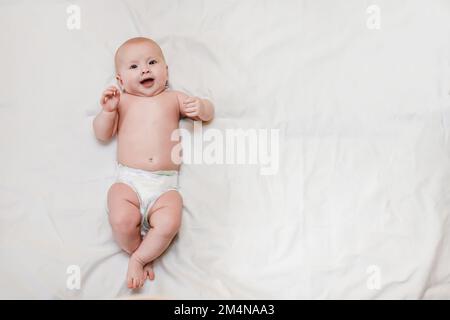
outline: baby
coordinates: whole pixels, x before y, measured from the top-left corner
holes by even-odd
[[[108,214],[114,237],[120,247],[130,255],[127,274],[127,286],[134,289],[142,287],[146,279],[154,280],[152,262],[165,251],[180,228],[182,207],[182,198],[178,191],[178,178],[179,162],[171,157],[172,149],[180,142],[171,140],[171,135],[179,126],[180,116],[202,121],[210,121],[214,115],[214,107],[210,101],[168,89],[168,67],[160,47],[151,39],[139,37],[128,40],[117,49],[115,56],[116,79],[123,93],[114,86],[109,87],[103,92],[100,102],[103,110],[94,118],[93,127],[96,138],[102,141],[107,141],[117,134],[117,180],[108,190],[107,200]]]

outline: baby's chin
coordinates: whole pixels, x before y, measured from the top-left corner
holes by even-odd
[[[165,86],[158,86],[154,85],[150,87],[147,87],[140,85],[131,90],[127,91],[126,89],[127,93],[138,96],[146,97],[150,97],[155,96],[164,91],[165,90]]]

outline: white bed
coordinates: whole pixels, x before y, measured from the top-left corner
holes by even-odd
[[[263,1],[50,1],[0,1],[1,36],[0,83],[0,299],[105,299],[144,296],[156,298],[193,299],[438,299],[450,299],[450,4],[448,0]],[[156,279],[137,292],[130,292],[124,282],[128,258],[113,241],[104,207],[107,190],[115,178],[115,141],[105,145],[95,141],[91,121],[100,108],[98,100],[103,89],[114,82],[113,57],[116,47],[132,36],[152,37],[160,44],[168,59],[171,87],[191,94],[210,97],[216,105],[216,119],[204,129],[279,129],[279,167],[276,175],[261,175],[258,165],[226,165],[184,164],[180,172],[180,187],[184,199],[183,226],[171,247],[155,264]],[[80,9],[81,29],[68,29],[67,22],[75,12],[66,9],[73,4]],[[74,267],[80,267],[80,288],[73,288]],[[192,131],[192,121],[182,120],[181,126]]]

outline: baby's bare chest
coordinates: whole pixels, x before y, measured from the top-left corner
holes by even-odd
[[[149,99],[130,99],[122,104],[119,109],[119,132],[129,131],[134,132],[144,130],[152,130],[151,131],[178,127],[179,119],[179,111],[177,103],[171,99],[157,99],[153,100]]]

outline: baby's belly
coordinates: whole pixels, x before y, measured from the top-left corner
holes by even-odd
[[[155,141],[152,139],[129,139],[126,137],[118,137],[117,156],[118,162],[124,165],[131,167],[149,171],[166,170],[179,170],[179,164],[175,163],[178,159],[172,159],[172,151],[178,142],[170,141]]]

